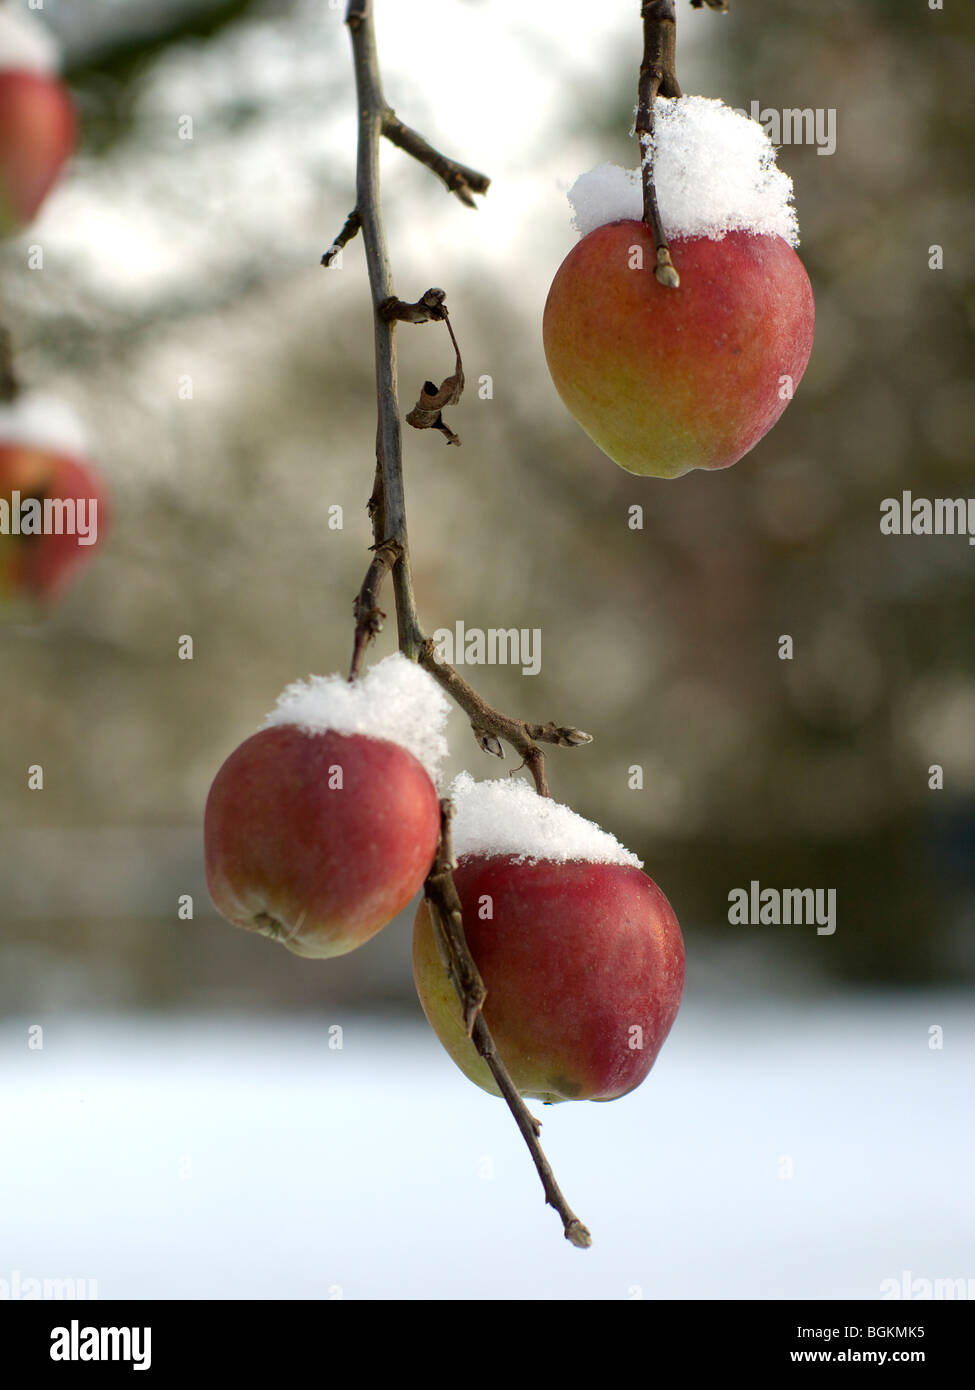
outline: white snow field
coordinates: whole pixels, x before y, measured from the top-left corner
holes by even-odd
[[[885,1281],[964,1279],[975,1296],[975,1112],[975,1022],[970,997],[913,994],[869,999],[850,994],[817,1002],[689,998],[649,1080],[632,1095],[613,1103],[540,1107],[545,1147],[570,1203],[593,1230],[594,1248],[581,1252],[565,1243],[506,1108],[465,1081],[424,1026],[357,1015],[298,1022],[272,1018],[66,1018],[45,1024],[42,1049],[27,1047],[31,1018],[0,1023],[0,1293],[23,1297],[26,1279],[92,1280],[97,1298],[440,1299],[881,1298]]]

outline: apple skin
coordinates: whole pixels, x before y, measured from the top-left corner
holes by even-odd
[[[780,236],[730,232],[716,242],[705,237],[675,238],[669,244],[681,281],[678,289],[664,287],[654,278],[655,252],[651,231],[640,221],[618,221],[596,228],[572,249],[556,273],[543,314],[543,344],[552,380],[568,411],[605,454],[632,474],[673,478],[695,469],[724,469],[739,460],[774,426],[789,401],[780,397],[780,378],[788,376],[796,389],[812,349],[815,310],[809,277],[794,250]],[[633,246],[642,248],[642,269],[630,269]]]
[[[0,600],[57,600],[77,574],[91,559],[101,544],[109,522],[109,506],[104,482],[88,465],[74,458],[15,444],[0,444],[0,495],[10,506],[13,492],[19,492],[23,501],[32,498],[85,499],[88,503],[97,502],[97,540],[92,544],[80,544],[76,534],[0,535]]]
[[[344,954],[363,944],[403,909],[422,886],[436,852],[440,830],[440,807],[434,784],[420,762],[399,744],[355,734],[309,733],[292,724],[263,729],[243,742],[224,762],[212,784],[206,805],[204,832],[208,889],[218,911],[231,923],[278,940],[299,956],[323,958]],[[328,786],[334,767],[342,768],[342,788]]]
[[[16,233],[33,220],[76,145],[77,125],[73,102],[66,88],[54,77],[30,71],[0,70],[0,237]]]
[[[460,857],[453,876],[462,905],[465,936],[488,992],[482,1014],[518,1092],[550,1103],[567,1100],[613,1100],[629,1092],[645,1079],[676,1017],[683,991],[685,959],[679,924],[665,896],[651,879],[632,866],[577,862],[520,862],[513,857],[468,855]],[[500,1094],[489,1071],[466,1035],[456,994],[437,953],[429,911],[424,900],[415,918],[413,950],[414,976],[423,1011],[447,1052],[470,1080],[494,1095]],[[492,903],[493,919],[482,919],[478,912],[485,898]],[[631,1047],[634,1025],[642,1029],[642,1047]]]

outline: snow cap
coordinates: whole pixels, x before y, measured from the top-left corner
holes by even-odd
[[[22,392],[12,402],[0,405],[0,445],[18,445],[81,460],[88,456],[89,446],[87,432],[79,416],[67,402],[57,397],[40,393]]]
[[[45,74],[57,73],[60,65],[60,51],[57,39],[48,26],[33,12],[27,9],[25,0],[17,4],[8,0],[0,8],[0,71],[27,71]]]
[[[341,734],[355,734],[399,744],[417,758],[437,785],[441,763],[448,749],[444,730],[450,705],[431,676],[398,652],[371,667],[360,680],[350,683],[340,675],[316,676],[289,684],[265,720],[264,728],[293,724],[311,735],[331,731]]]
[[[703,236],[720,241],[729,230],[780,236],[792,246],[798,245],[799,233],[791,178],[775,165],[776,151],[762,125],[717,100],[696,96],[656,99],[653,167],[658,206],[667,237]],[[605,162],[577,179],[568,193],[574,224],[582,236],[611,221],[643,219],[641,172]]]
[[[642,862],[611,835],[566,806],[540,796],[525,780],[510,778],[477,782],[464,771],[455,778],[449,792],[455,808],[452,825],[455,855],[474,854],[482,856],[514,856],[518,862],[552,861],[562,863],[570,861],[624,865],[642,869]]]

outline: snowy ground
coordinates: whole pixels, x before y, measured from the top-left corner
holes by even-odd
[[[329,1023],[216,1019],[65,1019],[45,1026],[42,1051],[27,1049],[28,1018],[0,1024],[0,1277],[97,1280],[97,1297],[231,1298],[879,1298],[885,1278],[975,1278],[975,1112],[975,1021],[970,998],[915,995],[867,1002],[858,997],[790,1006],[689,1000],[651,1078],[630,1097],[611,1104],[543,1108],[544,1141],[564,1191],[596,1237],[589,1253],[568,1247],[554,1213],[545,1208],[526,1152],[502,1104],[469,1086],[425,1029],[362,1017],[343,1017],[342,1050],[329,1049]],[[930,1028],[944,1029],[943,1049],[929,1047]]]

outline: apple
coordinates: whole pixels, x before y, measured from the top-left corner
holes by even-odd
[[[76,147],[76,117],[71,97],[63,84],[50,74],[26,70],[0,70],[0,236],[12,235],[31,222]]]
[[[204,820],[207,883],[215,907],[230,923],[278,941],[300,956],[323,958],[344,954],[363,944],[400,912],[421,888],[436,853],[440,831],[440,804],[429,766],[395,738],[374,735],[401,722],[405,741],[425,757],[423,719],[429,712],[434,739],[440,739],[438,721],[446,716],[446,704],[430,677],[401,656],[379,663],[362,681],[351,685],[334,676],[288,687],[267,727],[245,740],[222,764],[209,791]]]
[[[502,1059],[519,1093],[548,1102],[615,1099],[633,1090],[646,1078],[676,1017],[684,984],[684,948],[678,921],[661,889],[634,862],[596,862],[581,858],[531,858],[531,853],[556,854],[561,838],[573,853],[601,853],[600,847],[572,843],[570,818],[589,826],[567,808],[548,803],[557,826],[568,825],[570,834],[557,834],[548,849],[529,835],[513,835],[527,847],[525,853],[462,852],[454,872],[468,945],[488,992],[482,1013]],[[466,1034],[456,993],[438,954],[428,904],[423,901],[415,918],[413,946],[414,979],[424,1013],[449,1055],[469,1079],[494,1095],[500,1094],[491,1073]],[[504,844],[505,833],[468,834],[462,802],[455,819],[458,843]],[[516,823],[520,808],[500,793],[496,805]],[[522,808],[530,800],[519,793]]]
[[[50,600],[59,598],[78,572],[91,560],[106,530],[108,505],[104,483],[88,463],[53,449],[0,440],[0,599]]]
[[[656,259],[652,235],[644,222],[623,219],[594,228],[569,253],[556,273],[543,313],[543,343],[551,378],[567,409],[599,448],[621,467],[634,474],[672,478],[694,469],[724,469],[739,460],[768,432],[783,413],[805,370],[813,342],[814,302],[808,275],[792,247],[779,235],[730,230],[723,237],[675,236],[669,245],[681,282],[676,290],[659,284],[654,274]]]

